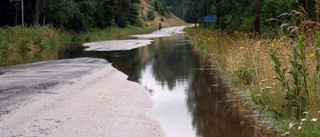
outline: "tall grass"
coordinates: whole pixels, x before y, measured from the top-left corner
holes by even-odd
[[[230,34],[214,30],[208,30],[203,28],[191,29],[186,30],[191,36],[196,45],[195,49],[199,52],[214,58],[217,63],[223,70],[227,72],[227,77],[244,90],[249,91],[252,97],[253,102],[260,106],[261,111],[273,112],[276,118],[285,119],[289,119],[292,121],[298,121],[303,118],[309,118],[309,122],[313,118],[319,118],[320,87],[319,74],[320,67],[319,59],[320,61],[319,48],[320,34],[318,34],[318,39],[313,39],[318,45],[306,46],[302,37],[298,40],[285,36],[274,39],[260,39],[248,33],[234,32]],[[283,130],[288,127],[287,124]],[[299,126],[296,127],[297,131]],[[308,125],[314,125],[314,123]]]
[[[239,32],[236,31],[230,34],[215,30],[209,30],[202,28],[187,30],[195,43],[195,49],[199,52],[214,58],[217,63],[223,70],[227,72],[226,77],[242,89],[250,92],[253,102],[259,106],[261,111],[268,112],[273,112],[275,117],[279,122],[279,126],[284,131],[288,131],[282,135],[305,136],[320,136],[320,124],[318,120],[320,113],[320,42],[320,25],[319,20],[320,2],[316,1],[316,17],[314,21],[303,7],[299,6],[297,10],[292,10],[288,13],[284,13],[279,17],[291,18],[291,21],[285,22],[279,27],[281,31],[279,37],[275,38],[258,38],[251,34]]]
[[[0,28],[0,67],[4,66],[34,62],[39,61],[46,60],[59,59],[59,50],[61,46],[70,45],[81,46],[85,42],[100,41],[104,40],[121,39],[127,39],[131,35],[135,34],[148,33],[156,29],[156,27],[137,27],[131,26],[124,28],[114,27],[110,27],[102,30],[100,29],[93,29],[87,32],[76,33],[67,31],[60,31],[56,29],[49,26],[42,27],[27,27],[23,30],[19,27],[10,27]]]
[[[59,32],[56,30],[48,26],[43,27],[28,27],[23,30],[19,27],[9,27],[0,29],[0,55],[1,55],[0,59],[1,61],[0,66],[9,65],[20,64],[28,62],[32,62],[37,61],[48,58],[52,58],[52,56],[58,56],[54,52],[56,48],[60,45],[59,40]]]

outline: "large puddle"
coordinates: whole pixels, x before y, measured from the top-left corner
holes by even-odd
[[[234,101],[229,99],[227,89],[224,85],[211,64],[205,59],[200,58],[192,51],[191,44],[186,34],[177,34],[169,37],[155,38],[151,45],[142,47],[128,51],[97,52],[93,51],[85,51],[77,45],[68,46],[69,48],[62,49],[57,53],[53,54],[59,58],[92,57],[104,58],[113,64],[113,66],[129,76],[129,80],[140,83],[145,89],[149,91],[154,101],[154,106],[148,115],[160,122],[166,135],[170,137],[253,137],[260,136],[258,128],[247,122],[249,120],[241,118],[236,104],[240,102]]]
[[[129,76],[129,80],[140,83],[151,94],[155,104],[149,114],[153,118],[160,122],[166,135],[170,137],[249,137],[258,136],[257,130],[250,124],[240,117],[237,110],[227,98],[227,93],[219,77],[215,72],[207,61],[198,57],[192,50],[188,37],[184,34],[180,34],[169,37],[153,38],[154,42],[150,45],[129,51],[103,52],[84,52],[84,56],[98,57],[107,59],[116,68]]]

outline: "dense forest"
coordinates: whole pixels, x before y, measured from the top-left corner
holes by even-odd
[[[24,3],[25,21],[27,25],[45,25],[50,24],[57,28],[62,28],[69,29],[77,31],[84,30],[94,27],[105,28],[112,25],[117,25],[121,27],[124,27],[128,25],[141,25],[141,21],[139,19],[139,13],[138,11],[140,0],[25,0]],[[21,20],[21,8],[20,2],[13,2],[13,3],[8,0],[2,2],[0,6],[0,25],[3,26],[7,25],[11,26],[20,24]]]
[[[255,31],[260,33],[260,27],[262,32],[273,35],[281,24],[289,20],[288,16],[278,16],[301,6],[308,13],[308,17],[314,20],[318,20],[318,12],[314,0],[305,0],[301,1],[291,0],[255,0],[251,1],[225,0],[148,0],[153,6],[155,11],[148,12],[148,18],[154,19],[154,14],[156,10],[163,17],[170,11],[187,22],[192,23],[197,22],[203,24],[205,15],[212,15],[216,16],[215,27],[222,30],[231,31],[237,30],[251,32]],[[39,25],[49,24],[57,28],[71,29],[77,31],[87,30],[89,28],[105,28],[114,25],[121,27],[125,27],[129,25],[142,26],[143,22],[139,16],[139,9],[142,8],[140,4],[141,0],[24,0],[25,9],[25,21],[27,25]],[[0,26],[11,26],[20,24],[21,16],[21,8],[20,2],[11,2],[7,0],[0,5]],[[277,18],[276,20],[266,21],[272,18]]]
[[[204,16],[209,15],[216,15],[216,21],[214,25],[217,28],[226,31],[232,31],[236,30],[241,31],[251,32],[255,31],[270,35],[276,35],[276,31],[278,30],[280,25],[284,23],[290,23],[292,12],[290,15],[290,12],[295,10],[300,11],[302,10],[306,18],[305,20],[310,20],[319,22],[319,9],[320,5],[316,5],[316,0],[253,0],[249,1],[229,0],[163,0],[169,7],[170,11],[179,17],[188,22],[195,22],[204,23]]]

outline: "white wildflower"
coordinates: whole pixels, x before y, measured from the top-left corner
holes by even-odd
[[[303,122],[307,120],[308,119],[304,118],[300,120]]]
[[[272,89],[272,87],[268,86],[265,87],[260,89],[263,91],[263,90]]]
[[[303,127],[299,126],[298,129],[299,130]]]
[[[286,133],[281,134],[281,136],[285,136],[289,135],[289,132],[284,132]]]
[[[247,100],[243,105],[244,106],[246,106],[248,104]]]
[[[295,124],[292,122],[290,122],[289,125],[289,129],[291,129]]]
[[[268,79],[264,79],[260,81],[262,82],[260,83],[263,83],[267,81],[268,81]]]
[[[308,114],[308,112],[303,112],[303,114]]]
[[[311,121],[313,122],[317,122],[318,118],[312,118]]]

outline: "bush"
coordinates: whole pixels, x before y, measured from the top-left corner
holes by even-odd
[[[154,1],[153,4],[154,7],[157,12],[162,16],[163,16],[167,13],[169,12],[169,11],[166,4],[164,3],[166,2]]]
[[[243,83],[246,85],[250,85],[252,83],[254,74],[256,74],[253,72],[255,71],[246,66],[243,66],[241,67],[235,71],[235,73],[237,76],[242,82]]]
[[[147,15],[147,19],[153,21],[155,18],[155,12],[153,10],[149,10],[151,11],[148,11]]]

